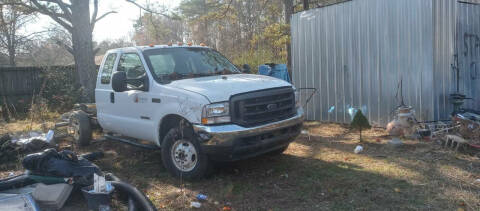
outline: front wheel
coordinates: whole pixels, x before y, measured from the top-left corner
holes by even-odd
[[[282,154],[288,149],[289,145],[287,145],[283,147],[272,151],[267,154],[274,155],[278,155]]]
[[[196,140],[192,137],[182,137],[182,133],[181,133],[179,128],[172,128],[166,135],[162,143],[162,160],[165,167],[169,172],[171,174],[176,177],[188,179],[196,179],[204,177],[208,171],[211,165],[209,161],[207,156],[202,151],[200,146]]]

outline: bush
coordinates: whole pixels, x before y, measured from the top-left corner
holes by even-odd
[[[64,111],[72,109],[74,104],[82,102],[83,99],[85,99],[85,94],[83,88],[77,83],[77,79],[74,67],[72,66],[57,66],[53,67],[47,67],[43,70],[42,74],[42,78],[44,79],[43,89],[41,95],[41,97],[46,99],[49,109],[55,111]]]

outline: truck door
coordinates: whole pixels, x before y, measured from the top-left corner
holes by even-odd
[[[153,130],[154,124],[150,116],[144,115],[149,113],[148,99],[150,99],[149,91],[132,90],[141,86],[148,86],[152,83],[141,84],[132,82],[127,84],[128,90],[123,92],[114,92],[110,84],[110,92],[107,98],[109,102],[105,117],[104,118],[107,123],[108,130],[124,135],[140,139],[154,141],[152,134],[155,134]],[[121,53],[118,63],[116,67],[116,71],[125,71],[128,79],[136,79],[144,77],[149,77],[140,56],[135,52]]]
[[[95,98],[97,113],[97,118],[99,122],[103,129],[107,130],[111,130],[113,126],[111,121],[109,121],[111,116],[114,114],[109,108],[111,106],[111,102],[110,98],[111,98],[113,92],[111,84],[111,79],[113,71],[116,69],[116,65],[119,57],[119,53],[111,53],[106,55],[98,75],[97,80],[95,92]]]

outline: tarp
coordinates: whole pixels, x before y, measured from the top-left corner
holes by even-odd
[[[290,76],[289,78],[288,70],[286,64],[267,64],[263,65],[260,65],[258,68],[258,74],[263,75],[265,75],[273,77],[284,80],[290,83],[291,83]]]

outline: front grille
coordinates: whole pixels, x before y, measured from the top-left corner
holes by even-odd
[[[285,88],[280,88],[270,89],[240,94],[232,96],[231,101],[232,122],[245,127],[252,127],[277,121],[286,119],[293,116],[295,113],[295,98],[293,89],[290,86]]]

